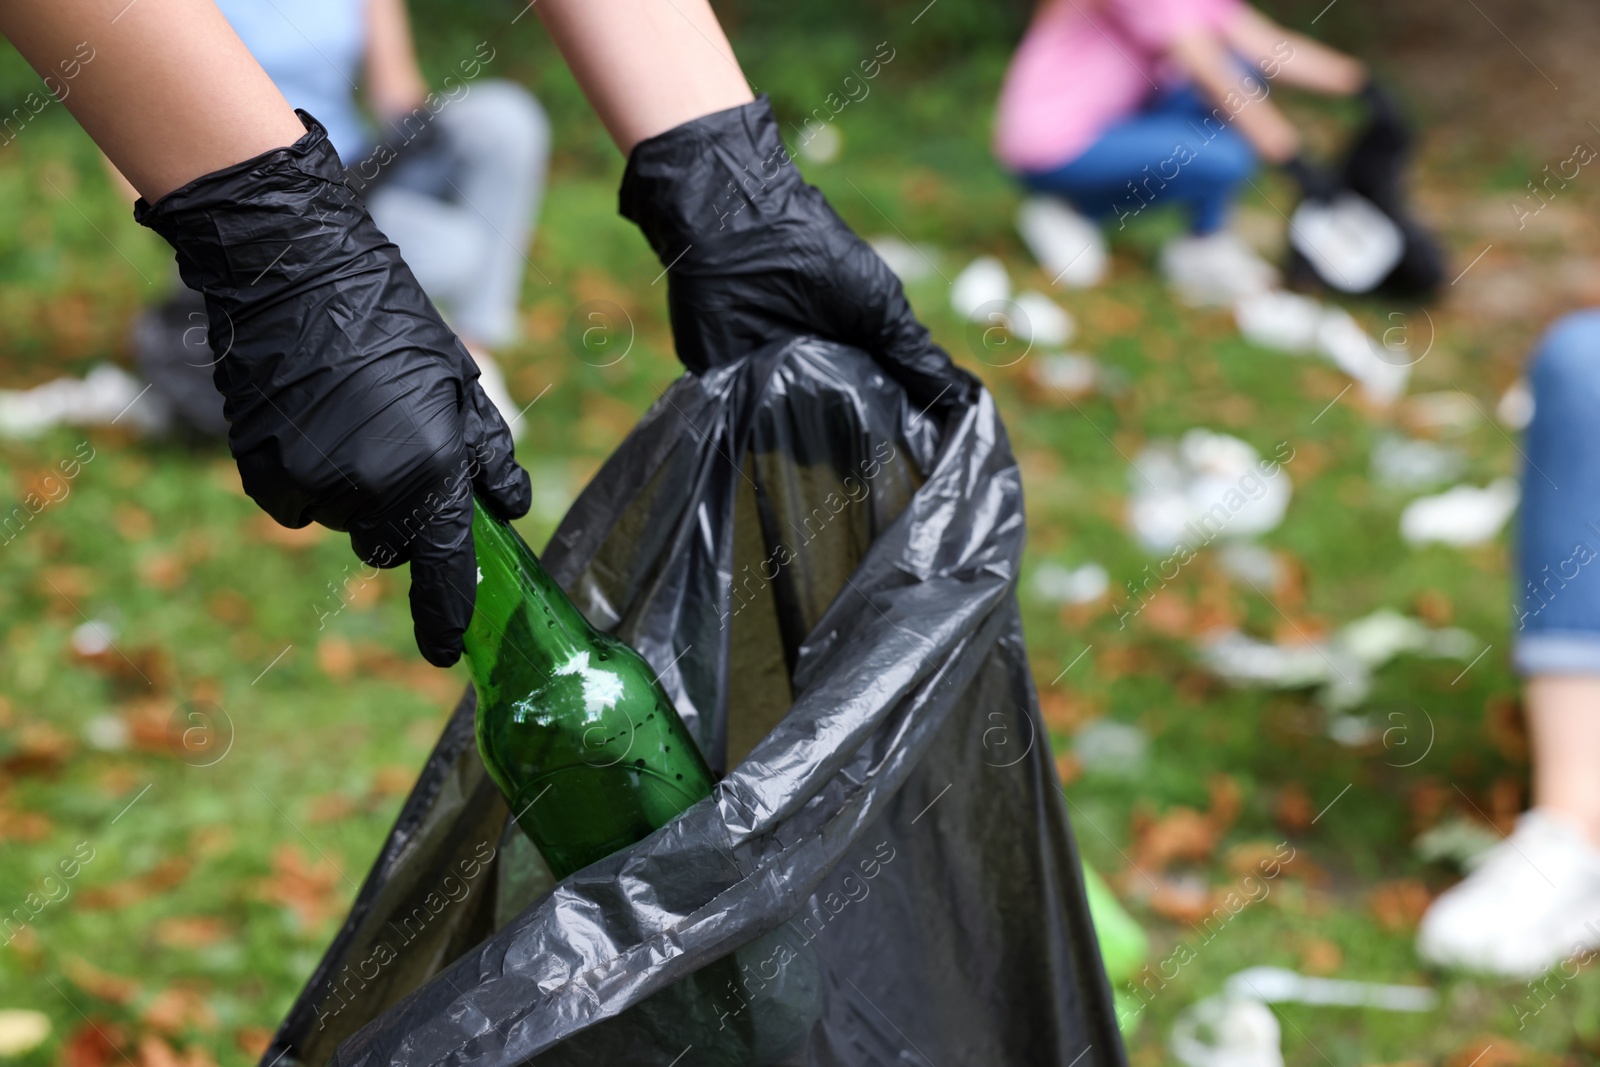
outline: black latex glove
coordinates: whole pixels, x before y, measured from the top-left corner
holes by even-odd
[[[456,661],[475,600],[476,564],[470,526],[473,490],[503,518],[525,514],[532,498],[528,476],[513,460],[510,432],[479,386],[476,364],[438,315],[411,272],[343,180],[343,168],[322,127],[301,111],[308,133],[294,144],[200,178],[151,205],[140,199],[134,217],[173,244],[184,283],[206,296],[215,385],[224,396],[230,446],[247,493],[280,524],[297,529],[313,521],[349,533],[356,553],[367,563],[387,568],[411,561],[411,606],[418,645],[427,660],[443,667]]]
[[[841,220],[818,190],[804,182],[785,148],[769,102],[764,95],[754,102],[698,118],[636,145],[630,155],[620,191],[620,212],[638,225],[667,269],[669,313],[679,357],[692,370],[701,371],[786,336],[815,335],[854,346],[871,353],[919,407],[941,407],[970,400],[977,388],[976,380],[956,367],[913,314],[898,279],[880,257]]]
[[[1340,186],[1338,176],[1330,169],[1300,154],[1282,165],[1284,171],[1298,184],[1305,199],[1325,201],[1331,199]]]

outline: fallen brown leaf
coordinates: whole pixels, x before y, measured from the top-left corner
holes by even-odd
[[[1459,796],[1453,787],[1433,778],[1424,778],[1411,788],[1407,796],[1407,805],[1410,812],[1412,834],[1419,834],[1435,826]]]
[[[302,928],[311,929],[337,914],[342,908],[338,888],[340,877],[338,871],[327,860],[310,865],[293,846],[284,844],[275,849],[273,859],[273,874],[257,883],[261,899],[287,908],[295,914]]]
[[[119,908],[165,891],[183,882],[189,875],[191,868],[189,860],[183,857],[169,857],[142,874],[122,881],[89,887],[82,891],[79,904],[85,908]]]
[[[59,1061],[61,1067],[109,1067],[112,1063],[123,1063],[119,1047],[125,1038],[121,1029],[108,1020],[91,1018],[84,1021],[72,1034],[63,1045]]]
[[[379,797],[405,796],[409,794],[417,779],[417,769],[397,765],[389,765],[380,768],[375,772],[371,787],[372,796]]]
[[[1508,836],[1514,828],[1516,820],[1523,810],[1523,798],[1524,782],[1520,776],[1504,775],[1492,782],[1488,796],[1488,813],[1492,823],[1503,836]]]
[[[1324,976],[1336,973],[1342,966],[1342,951],[1336,943],[1324,938],[1310,937],[1302,943],[1300,955],[1300,970],[1308,975]]]
[[[192,988],[174,987],[162,991],[146,1004],[140,1014],[142,1023],[170,1036],[177,1036],[189,1030],[214,1031],[218,1025],[217,1015],[204,994]]]
[[[1484,710],[1484,730],[1495,750],[1509,762],[1520,764],[1527,762],[1529,739],[1522,701],[1515,695],[1501,694],[1486,699]]]
[[[353,799],[342,793],[334,792],[312,798],[309,803],[306,816],[308,821],[315,824],[342,820],[358,810],[358,805]]]
[[[154,520],[148,511],[136,505],[127,502],[117,505],[113,510],[112,525],[123,539],[129,541],[145,541],[153,534],[155,527]]]
[[[1060,784],[1064,786],[1076,781],[1081,775],[1082,767],[1075,755],[1070,752],[1064,752],[1056,756],[1055,764]]]
[[[1076,691],[1053,688],[1039,692],[1039,702],[1041,715],[1047,727],[1052,733],[1063,736],[1070,736],[1087,723],[1099,717],[1104,711],[1100,703]]]
[[[206,916],[181,916],[162,919],[154,927],[155,942],[166,948],[175,949],[194,949],[207,947],[222,940],[232,932],[230,926],[221,918]]]
[[[1454,616],[1453,605],[1448,595],[1441,590],[1432,587],[1418,592],[1413,601],[1413,610],[1424,622],[1433,627],[1446,627],[1452,624]]]
[[[1297,782],[1289,782],[1279,792],[1275,807],[1276,822],[1286,832],[1292,834],[1302,834],[1308,829],[1316,815],[1316,810],[1304,786]]]
[[[1381,926],[1390,931],[1407,930],[1415,927],[1433,899],[1432,895],[1423,883],[1414,879],[1402,879],[1381,883],[1371,891],[1369,908]]]
[[[169,591],[177,588],[184,583],[188,573],[178,552],[158,552],[141,557],[137,564],[137,572],[142,583],[160,591]]]
[[[1176,806],[1157,819],[1149,820],[1135,829],[1131,855],[1135,865],[1146,871],[1155,872],[1163,870],[1176,860],[1202,864],[1208,860],[1218,841],[1220,830],[1210,818],[1190,807]]]
[[[235,1034],[235,1046],[252,1060],[259,1060],[271,1044],[272,1032],[266,1028],[257,1026],[246,1026],[238,1029]]]
[[[1444,1067],[1552,1067],[1562,1062],[1558,1057],[1532,1049],[1504,1036],[1489,1034],[1483,1034],[1473,1038],[1460,1046],[1444,1060]]]
[[[0,774],[15,776],[52,773],[60,769],[78,750],[78,743],[73,736],[50,723],[37,720],[30,720],[25,722],[11,734],[9,752],[0,762]]]
[[[1186,598],[1175,589],[1162,589],[1147,601],[1137,619],[1154,632],[1171,637],[1185,637],[1192,632],[1193,613]]]
[[[1187,924],[1194,924],[1211,913],[1213,908],[1211,892],[1205,885],[1161,879],[1150,893],[1145,903],[1157,914],[1172,921]]]
[[[137,994],[140,988],[136,980],[105,971],[79,957],[70,955],[64,958],[62,968],[68,979],[85,992],[101,1000],[120,1005],[128,1004]]]
[[[54,824],[47,815],[39,812],[17,810],[0,801],[0,841],[11,840],[25,842],[37,842],[47,838],[54,832]]]
[[[318,642],[316,654],[317,662],[322,671],[335,681],[346,681],[355,674],[357,662],[354,646],[347,640],[341,637],[330,635],[324,637]]]
[[[283,526],[264,513],[259,513],[251,519],[250,532],[256,540],[294,551],[302,551],[310,548],[325,539],[331,532],[315,522],[296,530]]]

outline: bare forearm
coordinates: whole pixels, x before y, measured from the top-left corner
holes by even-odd
[[[1248,92],[1242,78],[1242,72],[1221,40],[1208,34],[1195,34],[1178,40],[1173,49],[1172,58],[1193,80],[1202,93],[1215,104],[1226,107],[1237,130],[1267,161],[1274,163],[1283,163],[1294,157],[1300,149],[1301,140],[1297,131],[1287,118],[1260,90]]]
[[[706,0],[542,0],[534,6],[595,110],[625,156],[639,142],[700,116],[749,102],[754,98],[722,29]]]
[[[373,109],[381,119],[390,119],[413,110],[422,103],[428,91],[416,56],[408,13],[403,0],[368,0],[369,39],[366,69],[367,88]]]
[[[1245,59],[1251,61],[1276,60],[1276,82],[1330,95],[1349,95],[1359,91],[1367,79],[1366,67],[1360,61],[1301,34],[1288,30],[1250,8],[1243,8],[1227,25],[1224,35],[1229,45]]]
[[[152,201],[199,176],[294,142],[304,132],[293,111],[210,0],[45,0],[5,0],[0,3],[0,29],[49,85],[65,87],[64,105],[139,192]],[[63,83],[61,62],[79,58],[76,76]]]

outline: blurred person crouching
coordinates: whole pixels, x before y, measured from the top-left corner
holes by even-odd
[[[1303,158],[1301,134],[1269,98],[1273,85],[1289,85],[1332,96],[1352,96],[1369,85],[1364,64],[1271,21],[1240,0],[1043,0],[1008,68],[999,101],[994,149],[1000,162],[1037,196],[1024,205],[1018,224],[1056,284],[1086,286],[1098,283],[1108,265],[1102,223],[1122,228],[1149,207],[1179,206],[1187,213],[1187,233],[1169,242],[1161,255],[1163,273],[1182,299],[1193,304],[1221,304],[1274,286],[1278,273],[1226,227],[1230,208],[1262,160],[1285,168],[1309,194],[1322,194],[1332,177]]]
[[[1435,900],[1421,921],[1417,950],[1430,963],[1517,978],[1534,978],[1563,962],[1586,963],[1600,947],[1600,732],[1600,428],[1600,308],[1571,314],[1555,323],[1539,342],[1528,373],[1535,407],[1522,446],[1526,457],[1517,551],[1520,591],[1513,597],[1513,663],[1526,680],[1524,706],[1530,740],[1533,803],[1508,837],[1473,862],[1470,875]]]
[[[516,435],[522,421],[491,351],[515,340],[526,256],[545,183],[550,141],[549,123],[537,100],[519,84],[482,76],[495,55],[486,42],[456,61],[438,89],[431,92],[418,64],[405,0],[218,0],[219,8],[291,105],[311,113],[325,128],[346,167],[347,182],[365,201],[380,230],[398,246],[410,269],[479,365],[481,385]],[[212,362],[203,297],[181,286],[171,298],[139,315],[132,328],[137,364],[171,417],[205,436],[226,434],[221,399],[211,381]]]

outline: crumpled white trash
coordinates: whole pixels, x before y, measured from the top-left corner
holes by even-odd
[[[1319,688],[1320,703],[1339,712],[1360,705],[1371,692],[1373,672],[1402,654],[1467,660],[1483,646],[1470,632],[1456,628],[1430,628],[1419,620],[1388,609],[1379,609],[1340,628],[1330,638],[1286,645],[1260,640],[1233,629],[1217,630],[1203,637],[1198,655],[1206,668],[1235,686],[1286,689]]]
[[[987,255],[976,258],[961,271],[952,283],[950,295],[952,308],[963,318],[974,321],[979,320],[988,306],[1000,302],[1009,302],[1012,294],[1011,283],[1003,263],[996,257]]]
[[[93,367],[85,378],[61,377],[28,390],[0,390],[0,437],[33,438],[58,425],[101,425],[115,422],[137,431],[159,431],[168,425],[168,415],[160,398],[145,392],[147,387],[139,379],[111,364],[101,364]]]
[[[1290,480],[1280,466],[1271,475],[1261,472],[1262,457],[1250,444],[1229,435],[1198,428],[1186,432],[1177,444],[1155,442],[1137,456],[1130,476],[1133,492],[1127,513],[1136,538],[1146,550],[1156,554],[1168,553],[1182,544],[1195,552],[1216,538],[1241,539],[1256,536],[1281,524],[1292,492]]]
[[[912,243],[892,235],[880,235],[870,238],[868,243],[902,283],[907,285],[922,281],[934,273],[940,257],[937,249],[925,243]]]
[[[1047,296],[1036,291],[1029,290],[1021,293],[1010,304],[1007,314],[1008,329],[1022,341],[1033,342],[1046,347],[1058,347],[1070,341],[1076,330],[1076,325],[1071,315]]]
[[[1396,224],[1372,203],[1347,189],[1326,200],[1307,198],[1298,206],[1290,220],[1289,237],[1292,244],[1311,264],[1321,279],[1332,288],[1348,293],[1366,293],[1372,291],[1398,264],[1404,252],[1404,238]]]
[[[1023,242],[1051,279],[1051,284],[1075,288],[1089,287],[1098,284],[1105,275],[1109,260],[1105,238],[1098,226],[1056,197],[1034,196],[1023,201],[1017,210],[1016,225]]]
[[[1411,372],[1411,366],[1402,353],[1379,354],[1379,346],[1349,314],[1341,309],[1334,308],[1327,311],[1318,327],[1317,348],[1361,386],[1368,399],[1375,403],[1387,406],[1399,398],[1405,391]]]
[[[1400,533],[1407,542],[1415,546],[1435,542],[1461,547],[1484,543],[1496,537],[1514,512],[1520,499],[1520,488],[1515,478],[1499,478],[1482,489],[1469,485],[1460,485],[1437,495],[1419,498],[1406,506],[1400,517]]]

